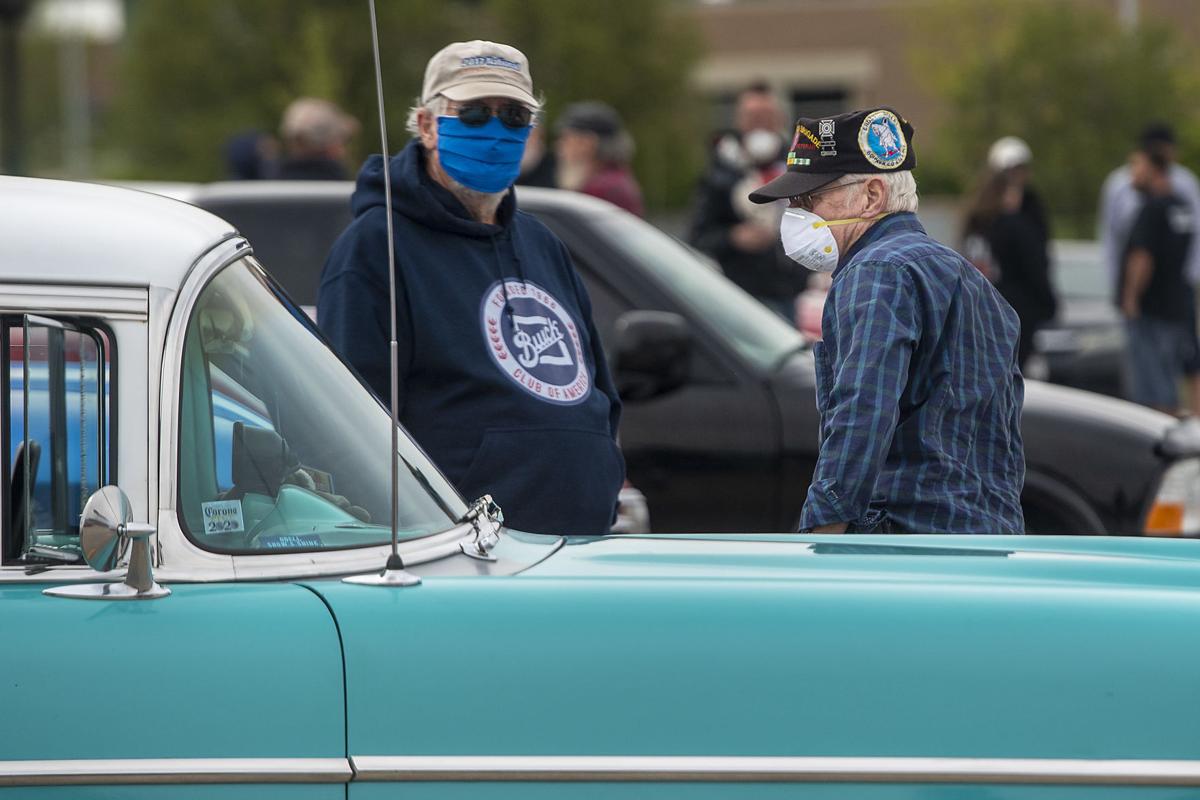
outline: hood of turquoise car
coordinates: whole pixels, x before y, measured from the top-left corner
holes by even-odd
[[[1200,542],[1186,540],[1102,537],[964,536],[836,536],[772,534],[722,535],[656,535],[570,538],[554,555],[521,574],[540,577],[789,581],[962,583],[1029,585],[1106,584],[1116,588],[1178,588],[1193,591],[1200,583]]]
[[[656,755],[730,755],[1118,759],[1194,759],[1200,757],[1200,636],[1200,542],[1082,538],[927,536],[625,536],[568,539],[556,552],[518,574],[483,577],[429,575],[417,588],[391,591],[328,580],[311,582],[336,617],[345,652],[350,752],[363,754]],[[408,725],[378,708],[400,686]]]

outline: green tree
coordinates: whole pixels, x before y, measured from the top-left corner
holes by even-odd
[[[123,50],[119,97],[107,121],[107,145],[117,156],[114,178],[209,180],[222,176],[221,146],[228,136],[244,129],[275,130],[284,107],[297,96],[310,95],[332,99],[364,123],[353,157],[379,151],[375,88],[367,0],[129,0],[130,28]],[[607,100],[623,114],[638,143],[637,169],[650,204],[656,208],[684,202],[703,154],[695,118],[699,105],[687,95],[687,77],[698,52],[697,38],[667,0],[611,0],[602,4],[580,0],[377,0],[390,139],[394,151],[408,138],[403,129],[408,107],[419,92],[426,62],[445,42],[481,38],[510,42],[529,55],[536,89],[547,97],[547,125],[567,103],[585,99]]]
[[[252,0],[138,0],[130,5],[130,30],[123,47],[119,95],[107,124],[109,147],[126,155],[115,169],[119,177],[210,181],[222,176],[221,146],[228,136],[246,128],[275,131],[285,106],[299,95],[314,95],[335,101],[363,123],[355,157],[379,150],[375,86],[367,3],[342,0]],[[462,37],[467,19],[464,3],[441,0],[377,0],[391,146],[396,150],[406,138],[403,127],[406,111],[419,88],[426,60],[440,44]]]
[[[1170,30],[1148,18],[1135,30],[1122,30],[1110,8],[1062,0],[949,0],[921,19],[915,58],[919,69],[946,106],[935,149],[921,153],[927,171],[968,187],[978,172],[991,142],[1003,135],[1017,135],[1028,141],[1034,152],[1035,179],[1045,195],[1061,235],[1091,236],[1098,191],[1106,174],[1125,159],[1140,128],[1150,120],[1167,120],[1189,135],[1197,125],[1196,60]]]
[[[703,158],[704,129],[700,102],[689,93],[688,76],[700,52],[699,36],[679,10],[660,0],[608,0],[602,4],[585,0],[488,0],[484,7],[495,17],[499,38],[523,50],[530,59],[535,85],[546,97],[545,123],[551,125],[564,106],[579,100],[603,100],[618,110],[637,143],[635,170],[651,208],[677,207],[686,201]]]

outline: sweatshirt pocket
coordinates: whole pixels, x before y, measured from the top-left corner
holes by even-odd
[[[563,535],[600,535],[608,532],[613,522],[618,493],[624,481],[625,469],[623,457],[612,438],[606,433],[570,428],[503,429],[493,428],[485,431],[482,442],[458,488],[469,502],[482,494],[490,494],[501,507],[508,527],[529,532]]]

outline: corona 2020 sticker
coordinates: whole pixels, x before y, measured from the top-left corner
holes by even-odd
[[[481,306],[481,325],[489,353],[498,367],[525,391],[546,402],[567,405],[583,402],[591,392],[591,381],[584,358],[581,336],[577,326],[564,305],[548,292],[533,283],[510,280],[496,283],[485,292]],[[505,311],[505,289],[512,314]]]

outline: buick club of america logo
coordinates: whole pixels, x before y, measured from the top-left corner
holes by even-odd
[[[565,405],[577,404],[586,399],[591,389],[590,377],[586,369],[579,330],[565,308],[554,296],[535,284],[508,280],[505,284],[497,282],[485,293],[481,308],[481,322],[489,352],[499,368],[526,391],[545,401]],[[505,288],[512,314],[505,313]]]

